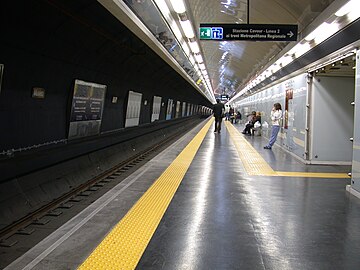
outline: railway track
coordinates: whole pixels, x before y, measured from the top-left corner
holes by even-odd
[[[18,241],[8,241],[8,239],[15,234],[30,234],[33,233],[25,228],[31,224],[40,225],[46,224],[42,219],[46,216],[56,216],[61,214],[60,209],[71,208],[73,204],[81,200],[76,200],[80,196],[86,196],[104,186],[109,182],[130,169],[135,167],[140,163],[153,154],[160,151],[164,147],[169,144],[182,135],[189,129],[185,128],[167,137],[159,143],[156,144],[143,151],[139,152],[128,159],[118,164],[114,167],[104,172],[66,193],[56,199],[33,212],[25,216],[11,225],[5,227],[0,230],[0,246],[5,247],[10,247],[16,244]]]

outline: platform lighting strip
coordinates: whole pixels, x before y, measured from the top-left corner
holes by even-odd
[[[231,102],[238,98],[244,94],[251,91],[251,89],[259,84],[266,79],[272,76],[276,72],[292,62],[301,56],[333,35],[346,25],[342,26],[336,21],[340,18],[347,15],[347,25],[354,21],[360,17],[360,0],[351,0],[341,7],[338,11],[333,14],[336,16],[331,16],[328,20],[320,25],[290,50],[274,63],[254,79],[248,82],[244,88],[229,101]]]
[[[208,96],[212,102],[215,102],[215,98],[209,77],[201,54],[199,45],[197,40],[195,34],[193,27],[188,17],[185,5],[183,0],[170,0],[171,5],[174,11],[178,14],[178,18],[182,31],[186,38],[186,42],[181,42],[185,40],[183,36],[175,35],[178,39],[181,46],[200,77],[205,84],[208,94]],[[159,8],[161,13],[165,14],[168,12],[163,12],[164,8],[161,8],[162,6],[167,5],[164,0],[154,0]],[[171,20],[168,15],[164,15],[167,21],[173,21],[173,23],[170,23],[170,26],[174,32],[178,32],[178,28],[174,20]],[[190,54],[188,48],[190,48],[191,53]],[[169,9],[169,7],[166,8]]]
[[[196,60],[190,51],[197,50],[196,46],[192,42],[191,44],[185,40],[183,35],[181,31],[176,22],[172,16],[168,4],[163,0],[154,0],[154,1],[160,12],[164,18],[167,22],[172,31],[185,54],[188,58],[190,62],[193,66],[197,74],[201,79],[203,81],[205,81],[199,67],[196,64]],[[212,93],[212,89],[205,83],[205,87],[206,91],[205,96],[214,102],[216,98],[213,98],[206,93]],[[187,23],[185,23],[183,27],[187,27],[186,32],[184,30],[182,31],[187,34],[184,35],[192,36],[191,30],[188,29]],[[178,1],[177,4],[176,9],[179,11],[185,10],[185,6],[182,10],[179,6],[180,6]]]

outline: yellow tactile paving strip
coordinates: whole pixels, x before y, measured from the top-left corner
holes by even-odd
[[[346,173],[327,173],[305,172],[294,172],[274,171],[269,165],[262,157],[240,133],[231,123],[225,122],[226,127],[235,146],[246,171],[250,175],[275,176],[299,177],[322,178],[350,178]]]
[[[172,163],[128,212],[124,217],[112,230],[78,269],[92,269],[117,269],[122,270],[135,268],[173,197],[192,161],[202,142],[213,120],[212,118],[200,131],[181,153],[177,157]]]

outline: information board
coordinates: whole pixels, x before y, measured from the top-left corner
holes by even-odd
[[[180,107],[181,103],[182,102],[178,101],[176,103],[176,109],[175,118],[179,118],[180,116]]]
[[[125,127],[137,126],[139,123],[141,107],[142,94],[137,92],[131,91],[129,91],[127,107],[125,123]]]
[[[216,40],[221,41],[225,40],[230,41],[242,40],[253,41],[296,41],[297,39],[298,25],[271,24],[200,24],[199,32],[200,40]]]
[[[183,102],[182,105],[182,117],[185,117],[186,115],[186,102]]]
[[[73,96],[71,109],[70,120],[70,124],[68,138],[71,139],[78,138],[95,135],[99,134],[100,130],[104,102],[106,89],[106,85],[103,85],[79,80],[75,80]]]
[[[167,120],[171,119],[172,115],[173,104],[173,100],[171,99],[169,99],[168,102],[167,107],[166,120]]]
[[[161,99],[163,98],[156,96],[154,96],[153,99],[153,104],[152,113],[151,122],[153,122],[157,120],[159,120],[160,113],[161,107]]]

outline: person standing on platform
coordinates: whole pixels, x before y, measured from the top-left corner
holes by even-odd
[[[272,125],[271,136],[269,142],[264,148],[265,149],[271,149],[277,138],[278,133],[280,129],[280,122],[282,115],[281,104],[279,103],[275,103],[273,108],[271,112],[271,117]]]
[[[230,106],[229,113],[229,117],[232,124],[233,124],[235,117],[234,113],[235,114],[234,108]]]
[[[225,112],[225,121],[231,120],[230,119],[229,113],[230,109],[230,105],[226,105],[224,108]]]
[[[223,115],[225,108],[224,104],[220,102],[220,99],[216,99],[217,103],[217,104],[214,105],[213,110],[213,114],[215,118],[215,128],[214,132],[216,132],[220,133],[221,129],[221,124],[223,116]]]

